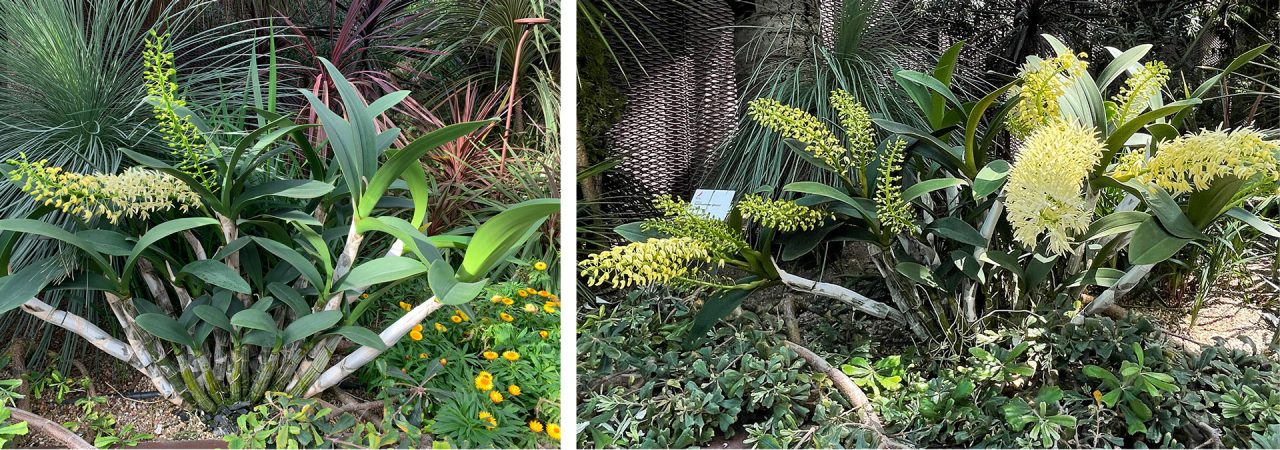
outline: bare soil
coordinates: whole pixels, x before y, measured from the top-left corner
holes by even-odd
[[[107,357],[99,355],[88,355],[85,359],[85,367],[92,372],[90,379],[97,395],[106,397],[107,401],[94,407],[96,411],[115,414],[118,428],[130,423],[138,433],[147,433],[155,435],[154,440],[175,441],[211,439],[220,439],[191,410],[176,406],[161,398],[138,400],[122,397],[121,394],[154,391],[154,389],[142,374]],[[89,394],[81,389],[66,395],[60,404],[51,392],[46,391],[41,398],[31,400],[30,411],[58,423],[78,422],[85,416],[80,407],[75,405],[74,399],[83,397]],[[28,435],[18,438],[14,443],[17,448],[38,447],[59,447],[60,443],[33,429]],[[93,438],[92,431],[86,425],[81,427],[79,434],[92,444]],[[73,368],[72,373],[64,375],[80,378],[85,376]]]
[[[1196,349],[1203,346],[1218,344],[1237,349],[1255,351],[1264,348],[1275,339],[1277,321],[1280,308],[1277,280],[1270,277],[1268,265],[1270,261],[1259,261],[1249,265],[1242,273],[1223,275],[1209,293],[1199,311],[1195,324],[1191,326],[1192,300],[1179,300],[1176,306],[1154,305],[1150,304],[1129,306],[1134,312],[1143,314],[1159,324],[1174,338],[1186,341],[1189,348]]]

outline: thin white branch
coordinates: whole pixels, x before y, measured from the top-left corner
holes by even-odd
[[[1072,318],[1072,322],[1078,324],[1083,322],[1084,316],[1095,314],[1104,310],[1137,286],[1141,281],[1155,266],[1151,264],[1144,264],[1131,267],[1109,288],[1085,306],[1081,312]]]
[[[372,347],[362,346],[328,369],[308,388],[305,397],[311,397],[337,384],[364,365],[370,362],[384,352]],[[379,336],[384,344],[389,347],[394,345],[430,314],[443,306],[434,296],[408,312],[398,320],[386,328]]]
[[[778,267],[774,264],[782,282],[794,290],[838,300],[848,304],[858,310],[878,318],[887,318],[902,323],[907,323],[901,312],[883,303],[876,301],[847,288],[834,284],[807,279],[787,272]]]
[[[123,342],[112,337],[99,327],[78,315],[55,309],[50,305],[36,298],[31,298],[21,306],[23,311],[44,321],[67,330],[80,336],[99,349],[116,358],[127,363],[136,368],[141,368],[139,362],[133,358],[132,352],[129,346]]]
[[[56,309],[36,298],[31,298],[20,307],[23,311],[49,323],[62,328],[83,338],[88,342],[111,356],[127,363],[147,376],[160,394],[175,404],[181,404],[182,399],[171,384],[154,365],[142,365],[129,345],[112,337],[99,327],[80,316]]]

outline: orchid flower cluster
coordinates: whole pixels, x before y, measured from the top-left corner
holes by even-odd
[[[212,171],[203,164],[207,158],[204,139],[189,116],[180,114],[179,110],[186,107],[187,103],[180,95],[176,81],[175,54],[166,50],[165,45],[169,35],[159,35],[153,30],[150,37],[147,41],[143,56],[146,69],[144,76],[148,94],[154,103],[153,112],[158,125],[158,131],[171,149],[171,154],[176,158],[176,167],[192,176],[202,184],[209,187],[212,180]]]
[[[131,168],[119,174],[83,174],[66,171],[59,167],[49,167],[46,160],[30,162],[24,153],[19,158],[6,161],[15,168],[7,174],[10,180],[39,202],[86,221],[101,216],[114,223],[126,218],[145,219],[155,212],[176,208],[185,211],[200,205],[199,197],[182,182],[170,175],[154,170],[139,168]]]

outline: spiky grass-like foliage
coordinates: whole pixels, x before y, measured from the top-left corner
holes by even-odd
[[[117,173],[124,163],[117,149],[126,148],[166,158],[169,147],[154,129],[151,107],[143,102],[148,95],[144,83],[143,42],[153,28],[174,34],[169,46],[176,54],[180,83],[188,87],[187,98],[203,104],[238,103],[248,73],[247,54],[255,41],[251,36],[257,31],[251,23],[201,28],[191,26],[209,2],[193,2],[167,7],[151,0],[25,0],[0,3],[0,34],[7,41],[0,49],[0,122],[0,161],[8,161],[24,153],[33,160],[47,160],[49,165],[80,173]],[[36,202],[10,182],[0,185],[0,214],[5,218],[25,217],[38,207]],[[59,246],[48,240],[26,239],[15,249],[14,269],[59,251]],[[0,319],[0,328],[5,334],[39,336],[46,326],[12,314]],[[48,333],[36,347],[31,363],[39,367],[48,345]],[[84,224],[69,214],[53,222],[74,231]],[[76,252],[63,251],[65,265],[76,265]],[[80,309],[89,302],[73,302],[72,312],[94,315]],[[63,355],[73,350],[73,340],[65,340]],[[65,366],[71,358],[62,357]]]
[[[843,89],[866,106],[873,116],[884,116],[903,123],[916,123],[921,120],[906,95],[892,80],[891,74],[907,65],[909,61],[919,60],[931,52],[917,44],[916,32],[909,28],[910,17],[893,8],[899,3],[892,0],[845,0],[835,23],[834,34],[827,44],[817,29],[806,31],[792,23],[779,23],[776,29],[764,29],[739,49],[759,61],[746,75],[743,104],[755,98],[770,98],[813,114],[826,123],[839,123],[838,114],[828,98],[830,92]],[[806,163],[771,131],[743,116],[739,121],[737,134],[721,148],[714,184],[723,188],[748,191],[762,185],[779,186],[791,181],[823,179],[821,171]],[[779,47],[798,41],[806,42],[802,49]]]

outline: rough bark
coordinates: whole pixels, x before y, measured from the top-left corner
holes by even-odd
[[[816,370],[827,375],[841,394],[859,414],[860,422],[879,437],[880,448],[906,448],[885,434],[883,426],[876,415],[866,394],[842,371],[832,366],[823,358],[805,347],[790,341],[784,341],[785,345],[797,354]]]
[[[14,419],[27,422],[28,426],[42,432],[46,435],[56,440],[66,446],[66,448],[83,449],[95,449],[92,445],[79,436],[59,424],[25,410],[18,408],[9,408]]]
[[[883,303],[873,300],[847,288],[835,284],[811,280],[786,272],[780,268],[775,267],[783,283],[792,289],[798,291],[838,300],[848,304],[858,310],[878,318],[887,318],[902,323],[906,323],[905,319],[899,311]]]

